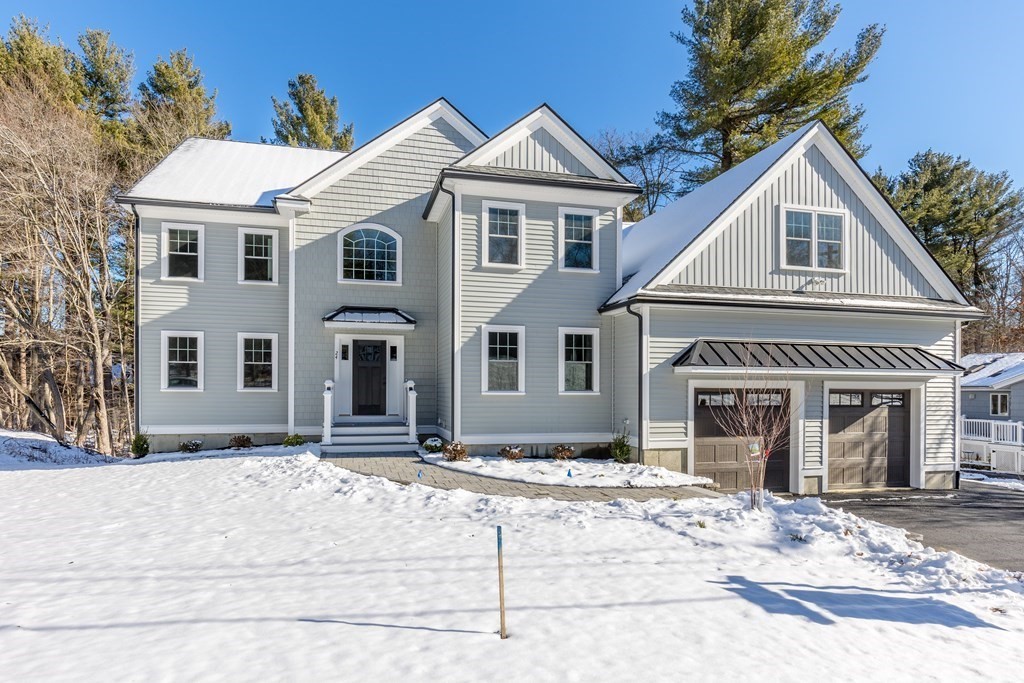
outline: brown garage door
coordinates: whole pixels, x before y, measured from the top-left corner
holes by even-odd
[[[735,410],[739,395],[730,389],[697,390],[695,397],[694,424],[695,475],[712,478],[724,490],[742,490],[749,487],[750,480],[746,459],[747,443],[754,440],[748,436],[742,441],[726,434],[715,419],[715,412]],[[788,446],[771,454],[766,471],[765,487],[774,491],[789,491],[789,451]],[[749,392],[748,397],[757,396],[756,400],[769,401],[774,404],[773,408],[788,414],[788,392],[778,390]]]
[[[903,392],[853,391],[830,391],[829,402],[829,420],[828,455],[829,485],[830,489],[857,488],[874,488],[909,485],[910,456],[909,393]]]

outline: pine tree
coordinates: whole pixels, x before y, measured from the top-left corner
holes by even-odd
[[[811,120],[822,119],[854,154],[861,157],[868,149],[861,144],[863,108],[849,103],[850,88],[866,78],[865,71],[880,47],[884,28],[874,23],[861,31],[852,50],[841,53],[817,50],[836,24],[841,8],[824,0],[694,0],[694,6],[681,11],[686,30],[672,35],[689,53],[689,71],[683,80],[675,82],[670,92],[678,110],[659,114],[658,121],[678,150],[694,161],[684,178],[689,184],[701,183],[728,169]]]
[[[77,58],[59,42],[51,42],[47,37],[47,28],[39,26],[38,22],[23,15],[14,18],[6,38],[0,42],[0,87],[19,88],[28,83],[46,93],[57,103],[80,104],[83,99],[83,84],[75,74],[77,70]]]
[[[84,89],[84,104],[87,110],[107,122],[119,121],[129,111],[131,104],[131,83],[134,72],[133,57],[112,42],[108,31],[89,29],[77,39],[83,56],[75,64],[76,71]]]
[[[353,123],[339,125],[338,97],[328,98],[324,89],[318,87],[316,76],[301,72],[295,79],[288,82],[288,99],[283,101],[271,97],[276,116],[272,121],[276,144],[303,147],[349,151],[353,144]]]

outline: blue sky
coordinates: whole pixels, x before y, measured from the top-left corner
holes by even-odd
[[[294,3],[306,16],[289,15],[287,3],[192,1],[130,3],[37,0],[33,2],[0,2],[4,19],[23,12],[50,25],[51,33],[70,45],[84,28],[104,28],[135,55],[140,77],[157,56],[185,46],[195,54],[210,86],[217,88],[220,112],[233,123],[235,139],[252,140],[271,135],[271,94],[284,95],[287,79],[308,70],[341,102],[343,120],[354,121],[357,145],[443,94],[488,133],[494,133],[542,102],[548,102],[587,137],[608,126],[624,130],[653,128],[654,112],[670,106],[669,86],[686,71],[685,52],[668,34],[680,28],[679,13],[683,0],[580,0],[443,2],[405,1]],[[915,152],[930,147],[968,157],[985,170],[1008,170],[1019,183],[1024,183],[1024,143],[1018,131],[1024,103],[1024,38],[1024,3],[1002,0],[967,3],[944,0],[848,0],[830,45],[848,47],[861,27],[874,21],[889,29],[868,81],[855,89],[853,99],[865,104],[869,154],[862,163],[871,171],[880,164],[892,173]]]

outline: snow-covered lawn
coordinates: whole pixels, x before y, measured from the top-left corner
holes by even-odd
[[[524,459],[517,461],[509,461],[499,457],[472,457],[464,461],[445,461],[442,455],[420,452],[421,456],[427,463],[450,469],[495,478],[540,484],[582,487],[639,487],[684,486],[710,484],[710,479],[672,471],[661,467],[645,466],[633,463],[620,464],[610,460],[576,459],[565,461],[557,461],[549,459]]]
[[[1016,479],[993,477],[977,472],[962,472],[961,475],[963,479],[969,480],[988,485],[1024,492],[1024,481]]]
[[[709,680],[1017,680],[1024,651],[1024,589],[1019,578],[952,554],[924,549],[901,532],[824,507],[818,500],[770,501],[764,513],[746,511],[743,497],[601,504],[489,497],[363,477],[321,462],[314,454],[271,448],[90,466],[22,468],[9,458],[0,465],[0,676],[5,680],[261,680],[472,681]],[[509,640],[497,638],[495,525],[504,526]]]

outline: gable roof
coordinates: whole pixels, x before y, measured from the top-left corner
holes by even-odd
[[[623,271],[629,279],[608,301],[606,305],[619,304],[653,287],[667,283],[725,228],[734,213],[740,209],[771,180],[772,173],[814,144],[833,164],[840,175],[853,189],[883,227],[920,270],[939,294],[965,307],[969,305],[962,293],[891,205],[874,186],[867,175],[822,122],[813,121],[652,215],[636,223],[623,243]]]
[[[487,141],[487,136],[455,107],[444,98],[439,99],[352,151],[344,158],[299,183],[289,194],[299,197],[310,198],[377,156],[401,142],[438,119],[444,119],[470,142],[476,148]]]
[[[191,137],[180,144],[119,199],[126,202],[151,200],[236,207],[272,207],[274,197],[287,192],[303,180],[345,157],[345,152]]]
[[[961,381],[961,388],[978,388],[1001,389],[1024,380],[1024,353],[989,353],[987,354],[970,354],[961,358],[960,364],[968,369]]]
[[[475,166],[484,166],[513,145],[540,129],[544,129],[560,144],[576,157],[595,177],[625,183],[630,182],[584,138],[580,135],[545,102],[451,165],[456,167]]]

